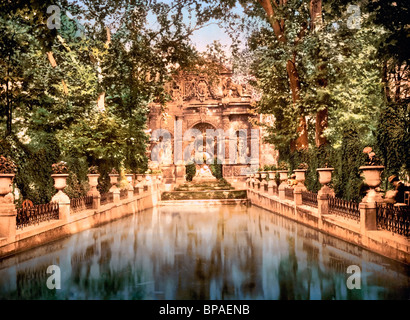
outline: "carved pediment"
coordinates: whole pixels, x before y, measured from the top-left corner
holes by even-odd
[[[211,84],[211,83],[206,75],[199,75],[185,74],[173,80],[171,85],[169,85],[167,89],[172,98],[173,101],[180,101],[178,102],[196,100],[202,102],[209,100],[220,100],[223,98],[240,98],[246,95],[245,90],[241,84],[234,83],[229,75],[221,75],[218,82]]]

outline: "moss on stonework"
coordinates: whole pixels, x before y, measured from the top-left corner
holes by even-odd
[[[247,195],[246,194],[246,190],[223,190],[225,191],[219,190],[210,190],[206,191],[190,191],[186,192],[182,191],[166,192],[162,193],[161,200],[190,200],[211,199],[246,199]]]
[[[177,187],[171,192],[166,192],[162,193],[161,198],[163,200],[189,200],[212,199],[246,199],[246,190],[236,190],[225,180],[222,179],[217,181],[208,181],[196,183],[188,182]]]

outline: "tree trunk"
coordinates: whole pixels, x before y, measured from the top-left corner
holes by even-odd
[[[299,150],[308,149],[308,141],[307,126],[306,119],[304,115],[304,108],[300,106],[300,113],[299,124],[297,130],[298,137],[291,145],[291,151]],[[293,60],[294,61],[288,60],[287,65],[287,73],[289,78],[292,94],[292,100],[295,105],[300,99],[300,82],[298,73],[295,64],[295,54]]]
[[[283,19],[280,21],[275,18],[275,13],[272,4],[271,0],[258,0],[260,4],[266,13],[268,20],[271,25],[278,40],[282,42],[286,42],[286,38],[284,32],[284,21]],[[303,106],[300,109],[300,116],[299,123],[297,131],[298,137],[295,141],[291,141],[291,151],[298,150],[308,149],[307,123],[304,114]],[[292,100],[295,105],[300,99],[300,81],[298,72],[295,65],[295,52],[293,58],[294,59],[288,61],[286,67],[292,93]],[[279,5],[285,5],[287,1],[280,1]]]
[[[6,131],[5,135],[6,137],[12,134],[12,102],[10,99],[9,93],[10,89],[9,90],[10,75],[9,77],[10,71],[9,66],[7,66],[7,70],[6,87],[6,103],[7,107],[6,116]],[[11,58],[9,53],[8,57],[8,61],[10,64],[10,60]]]

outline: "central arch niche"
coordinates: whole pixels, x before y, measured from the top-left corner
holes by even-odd
[[[216,130],[215,126],[207,122],[201,122],[196,124],[190,129],[195,129],[200,131],[202,135],[203,139],[202,144],[204,153],[205,152],[211,153],[212,158],[215,158],[218,154],[218,152],[217,137],[211,137],[207,136],[207,130]],[[222,158],[221,161],[223,160]],[[212,162],[213,164],[213,159]]]

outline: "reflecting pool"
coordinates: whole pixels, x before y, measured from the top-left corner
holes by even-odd
[[[5,259],[0,261],[0,299],[410,299],[410,267],[396,262],[324,234],[257,207],[231,206],[202,207],[198,206],[168,206],[145,211]],[[48,289],[47,282],[51,274],[46,273],[50,264],[60,267],[61,289]],[[350,264],[360,267],[360,280],[357,273],[346,273]],[[349,289],[346,283],[360,284],[360,289]]]

